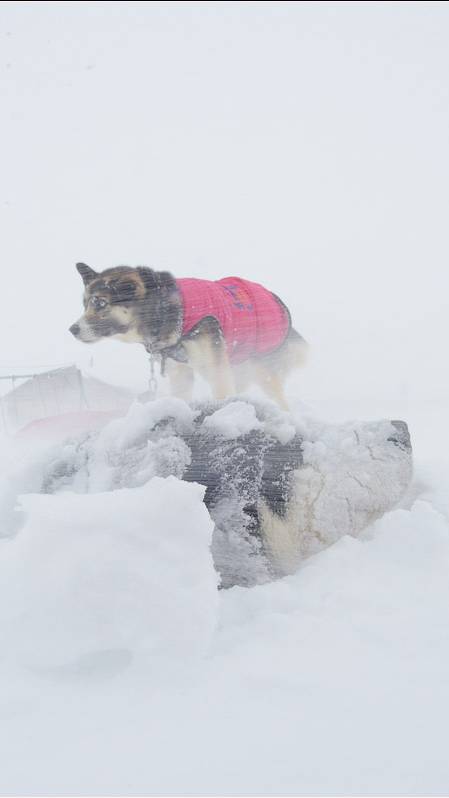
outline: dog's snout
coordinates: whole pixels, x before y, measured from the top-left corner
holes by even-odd
[[[69,329],[70,332],[76,337],[78,337],[80,332],[80,327],[78,323],[74,323]]]

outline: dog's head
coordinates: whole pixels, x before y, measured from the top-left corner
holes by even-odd
[[[122,340],[138,342],[143,340],[140,328],[141,316],[140,309],[148,291],[148,284],[154,274],[152,270],[141,267],[135,268],[123,266],[111,268],[99,273],[84,263],[77,263],[76,267],[82,278],[85,287],[84,296],[84,314],[70,327],[70,331],[77,339],[86,343],[93,343],[105,337],[117,337]]]

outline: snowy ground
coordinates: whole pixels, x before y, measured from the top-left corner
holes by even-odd
[[[298,396],[339,399],[309,402],[311,415],[333,420],[399,418],[408,421],[415,452],[415,476],[409,500],[374,524],[363,541],[346,538],[308,560],[297,574],[263,586],[217,591],[208,546],[212,528],[198,488],[172,479],[106,495],[26,496],[18,519],[7,478],[19,457],[31,464],[39,444],[36,436],[0,446],[0,538],[16,518],[19,538],[0,541],[0,794],[63,795],[84,794],[448,794],[449,642],[449,384],[447,368],[449,257],[447,190],[449,179],[449,3],[155,2],[0,2],[2,317],[0,376],[34,373],[76,362],[88,375],[138,391],[147,389],[148,365],[144,348],[110,341],[91,349],[76,342],[67,329],[81,313],[81,282],[73,264],[83,260],[99,270],[119,263],[169,269],[177,276],[216,279],[233,273],[264,284],[288,303],[295,326],[311,344],[310,364],[298,380]],[[350,401],[360,396],[411,396],[417,401]],[[23,493],[32,492],[32,465]],[[104,653],[92,656],[92,640]]]
[[[447,721],[449,714],[449,503],[447,407],[444,403],[374,402],[358,404],[316,403],[310,411],[325,419],[400,417],[409,422],[415,453],[415,477],[409,501],[374,524],[363,542],[346,537],[327,550],[309,559],[297,574],[264,586],[216,592],[216,576],[207,550],[212,526],[196,485],[155,478],[147,487],[105,494],[26,497],[22,507],[28,518],[14,545],[2,540],[0,596],[2,647],[0,694],[0,793],[5,794],[423,794],[444,795],[448,792]],[[102,655],[89,655],[92,639],[101,634]],[[49,629],[46,610],[57,595],[59,603]],[[123,529],[123,510],[132,509]],[[111,623],[110,604],[117,608]],[[79,596],[71,589],[80,583]]]

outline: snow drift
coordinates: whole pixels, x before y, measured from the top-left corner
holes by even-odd
[[[409,484],[412,470],[411,445],[405,422],[386,421],[331,425],[310,420],[295,422],[292,416],[269,404],[238,401],[190,406],[180,400],[164,398],[147,404],[134,403],[127,416],[113,420],[102,429],[78,435],[47,452],[34,469],[33,491],[50,494],[72,491],[82,494],[145,486],[155,477],[172,477],[206,486],[205,502],[214,522],[212,553],[224,587],[255,584],[293,572],[304,558],[335,542],[344,534],[359,535],[369,522],[396,505]],[[17,492],[24,492],[24,473],[15,477]],[[99,502],[109,512],[107,496]],[[131,502],[127,515],[132,518],[135,512]]]
[[[133,407],[128,417],[54,445],[4,454],[1,517],[4,537],[0,542],[1,623],[0,742],[2,753],[1,792],[35,794],[373,794],[444,794],[449,776],[445,732],[449,702],[447,683],[449,604],[449,548],[447,486],[421,461],[411,490],[400,500],[412,468],[405,427],[388,422],[331,424],[285,415],[272,408],[232,403],[205,412],[175,402]],[[259,477],[267,456],[300,439],[300,466],[294,473],[304,471],[313,496],[313,475],[323,474],[323,491],[312,503],[314,525],[333,514],[337,523],[321,541],[308,534],[304,540],[304,560],[296,573],[274,581],[261,552],[239,563],[260,562],[251,575],[266,583],[218,591],[212,557],[219,521],[217,506],[208,511],[203,500],[212,489],[180,479],[196,461],[199,469],[217,446],[239,449],[225,483],[238,476],[245,440],[254,442],[252,477]],[[357,512],[353,518],[341,511],[339,487],[348,485]],[[220,507],[225,519],[242,522],[241,509],[231,502],[235,515]],[[207,446],[199,458],[190,436]],[[422,419],[413,431],[428,429]]]
[[[411,475],[411,450],[406,425],[401,422],[360,423],[349,425],[296,424],[291,416],[270,405],[231,400],[220,407],[211,404],[192,407],[179,400],[164,399],[144,405],[135,404],[126,417],[114,420],[98,431],[90,431],[42,452],[32,466],[18,471],[3,494],[10,510],[2,515],[9,528],[0,546],[0,626],[9,656],[32,667],[58,667],[109,651],[108,657],[206,652],[216,621],[218,573],[222,587],[259,584],[295,571],[303,560],[347,534],[358,536],[368,523],[395,505],[406,489]]]
[[[20,500],[26,518],[23,528],[12,538],[3,540],[0,549],[0,628],[2,632],[3,654],[29,666],[54,667],[76,662],[99,652],[108,652],[109,661],[118,656],[132,657],[131,652],[173,656],[203,653],[215,625],[217,604],[217,577],[209,553],[212,524],[202,500],[204,488],[171,478],[164,480],[156,477],[143,487],[82,496],[71,493],[55,495],[29,495]]]

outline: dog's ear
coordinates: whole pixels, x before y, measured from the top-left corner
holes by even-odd
[[[76,263],[76,267],[83,280],[84,285],[88,285],[97,275],[95,271],[85,263]]]
[[[170,272],[165,271],[161,271],[156,273],[157,284],[159,289],[173,289],[175,281],[173,277]]]
[[[145,289],[145,293],[148,294],[152,290],[154,290],[157,286],[156,276],[155,272],[151,269],[147,267],[137,267],[137,271],[143,282]]]

